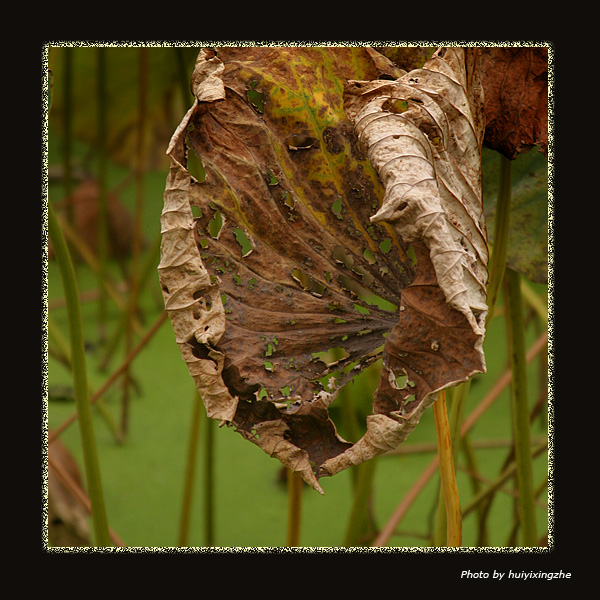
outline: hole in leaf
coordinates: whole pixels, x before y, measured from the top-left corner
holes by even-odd
[[[201,208],[195,205],[192,205],[191,207],[193,218],[196,219],[202,217],[202,213]]]
[[[218,239],[222,229],[224,221],[221,211],[217,210],[213,219],[211,219],[208,225],[208,232],[213,239]]]
[[[312,354],[314,358],[321,361],[328,367],[334,366],[341,361],[349,357],[350,355],[344,348],[340,347],[336,347],[330,349],[326,351],[316,352]]]
[[[287,206],[291,209],[295,209],[295,200],[292,194],[289,193],[283,190],[282,194],[282,198],[286,206]]]
[[[362,306],[357,304],[354,304],[354,310],[362,314],[369,315],[371,314],[368,308]]]
[[[250,103],[258,112],[262,114],[264,108],[263,104],[264,98],[264,93],[256,89],[258,82],[254,81],[250,83],[250,87],[247,91],[247,98]]]
[[[382,241],[379,245],[379,249],[380,248],[382,252],[387,254],[391,249],[392,242],[391,238],[386,238],[386,239]]]
[[[187,147],[187,154],[186,167],[189,173],[192,177],[192,184],[195,181],[203,183],[206,177],[206,172],[201,158],[193,148],[193,143],[189,135],[186,138],[185,143]],[[193,131],[193,125],[189,126],[188,131]]]
[[[373,275],[367,271],[362,267],[359,265],[355,267],[352,268],[354,272],[362,277],[364,282],[366,285],[370,285],[373,281],[374,279]]]
[[[310,149],[317,142],[316,138],[303,134],[294,134],[287,138],[288,148],[291,150],[299,150]]]
[[[335,301],[330,301],[327,307],[329,311],[342,311],[344,306],[340,303]]]
[[[414,249],[412,245],[410,245],[408,249],[406,254],[410,259],[412,263],[413,267],[416,266],[417,261]]]
[[[396,384],[400,390],[406,387],[408,378],[406,374],[402,373],[402,374],[396,376]]]
[[[254,248],[248,237],[242,229],[236,228],[234,232],[237,241],[241,247],[242,251],[242,257],[246,257],[252,252]]]
[[[337,279],[341,286],[350,293],[352,297],[355,297],[363,301],[368,304],[378,306],[386,310],[395,311],[396,307],[382,298],[360,285],[350,278],[340,274]]]
[[[344,265],[349,268],[352,268],[354,261],[352,257],[346,253],[346,251],[340,246],[335,246],[333,253],[333,258],[339,263]]]
[[[342,200],[340,196],[333,204],[332,207],[332,211],[334,214],[338,219],[342,219],[341,213],[342,209]]]
[[[375,256],[369,249],[365,249],[363,253],[363,257],[365,258],[370,265],[375,264],[376,260]]]
[[[292,278],[300,284],[302,288],[308,291],[312,294],[317,297],[322,297],[325,291],[326,291],[326,287],[321,284],[309,275],[299,269],[296,268],[292,270]]]
[[[400,114],[406,111],[408,107],[408,103],[402,99],[391,98],[386,100],[382,106],[382,109],[385,111],[396,114]]]

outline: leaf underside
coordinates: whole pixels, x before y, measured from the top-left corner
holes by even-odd
[[[172,162],[164,195],[160,276],[165,302],[182,355],[201,394],[209,416],[228,424],[323,492],[317,480],[394,448],[410,433],[439,390],[486,369],[482,351],[487,255],[486,234],[481,202],[480,155],[483,128],[479,120],[480,86],[475,75],[477,54],[458,49],[439,51],[422,67],[409,63],[404,70],[372,48],[264,48],[202,50],[191,82],[196,100],[173,136],[167,152]],[[384,360],[365,435],[354,445],[339,436],[327,410],[345,383],[379,358]],[[200,156],[204,172],[195,178],[188,169],[188,152]]]

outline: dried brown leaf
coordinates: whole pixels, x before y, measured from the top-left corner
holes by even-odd
[[[496,150],[510,159],[514,159],[517,155],[528,151],[534,146],[538,146],[541,152],[548,158],[548,47],[500,47],[492,46],[482,49],[482,79],[485,95],[485,112],[486,120],[485,143],[486,147]]]
[[[166,303],[182,353],[211,416],[232,425],[245,437],[295,471],[320,492],[318,478],[392,448],[407,434],[406,424],[400,433],[390,423],[416,422],[432,392],[483,368],[479,348],[483,310],[476,279],[484,276],[477,254],[486,231],[480,228],[480,190],[475,186],[460,205],[462,212],[473,210],[473,220],[460,215],[458,228],[468,240],[457,251],[458,231],[452,224],[446,239],[404,229],[394,217],[396,197],[383,188],[389,183],[374,155],[369,161],[357,140],[354,124],[344,111],[343,83],[349,80],[375,81],[383,73],[388,79],[395,66],[369,48],[226,48],[200,54],[192,84],[197,99],[175,133],[168,150],[171,163],[162,218],[163,246],[159,272]],[[385,369],[366,437],[354,445],[339,437],[327,411],[341,385],[381,356],[385,344]],[[456,131],[458,125],[480,131],[475,109],[466,122],[457,114],[451,124],[443,123],[440,149],[431,145],[425,155],[448,190],[440,192],[436,200],[446,211],[458,184],[459,199],[480,171],[469,172],[480,146],[472,149],[468,131]],[[403,393],[388,392],[389,374],[402,368],[413,375],[426,368],[437,368],[434,378],[425,373],[417,383],[419,409],[406,416]],[[418,341],[403,363],[405,336],[437,339],[442,349],[431,363],[421,360]],[[442,271],[445,265],[433,251],[442,244],[461,264],[458,275],[448,278]],[[448,336],[455,332],[474,347],[462,355],[458,372]],[[187,151],[200,155],[207,176],[195,179],[187,169]],[[431,92],[444,107],[440,114],[457,113],[471,106],[453,105],[444,89]],[[463,61],[456,86],[475,90]],[[418,255],[416,277],[406,250],[412,240]],[[466,166],[468,171],[454,169],[455,160]],[[422,240],[429,244],[429,251],[420,251]],[[457,66],[446,59],[450,71]]]

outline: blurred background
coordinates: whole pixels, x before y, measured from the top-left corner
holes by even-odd
[[[189,82],[200,46],[105,47],[56,45],[45,49],[52,89],[47,136],[47,197],[59,217],[75,263],[84,328],[88,374],[102,479],[109,523],[117,544],[141,547],[202,546],[285,546],[288,514],[288,488],[282,466],[235,432],[206,419],[165,313],[156,270],[159,261],[160,217],[168,164],[165,152],[171,136],[192,103]],[[351,469],[321,482],[325,496],[305,487],[302,493],[300,545],[314,547],[371,544],[403,502],[406,509],[383,544],[394,546],[431,546],[439,493],[439,476],[430,466],[437,452],[433,416],[429,410],[407,442],[395,453],[376,459],[368,468],[369,500],[358,509],[353,506],[359,473]],[[464,414],[474,422],[457,458],[457,477],[464,510],[464,545],[516,545],[518,527],[513,480],[497,481],[513,455],[504,309],[501,296],[486,341],[487,373],[472,380]],[[531,410],[539,536],[542,540],[548,525],[547,372],[545,337],[547,330],[547,163],[535,149],[513,161],[514,216],[509,261],[523,276],[527,348],[536,352],[527,369]],[[52,462],[48,479],[50,545],[86,545],[94,542],[84,502],[69,480],[85,489],[80,438],[76,420],[63,284],[50,246],[48,250],[48,383],[47,412]],[[377,363],[345,388],[331,413],[342,436],[360,436],[379,373]],[[498,175],[498,155],[484,152],[484,193],[489,231],[493,231]],[[364,524],[358,535],[350,525],[358,511]],[[536,232],[523,235],[525,225]]]

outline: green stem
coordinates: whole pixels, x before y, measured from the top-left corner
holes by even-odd
[[[299,474],[289,469],[287,471],[288,493],[288,525],[286,547],[299,547],[301,515],[301,506],[303,486],[303,481]]]
[[[501,284],[504,276],[508,243],[512,180],[512,161],[500,154],[500,182],[497,199],[494,229],[494,243],[490,261],[489,280],[487,289],[488,301],[488,312],[486,320],[486,328],[493,314]]]
[[[125,349],[128,353],[133,345],[133,333],[140,292],[139,278],[140,264],[140,257],[142,246],[142,229],[144,198],[144,134],[146,126],[147,102],[148,56],[147,48],[140,48],[139,60],[138,121],[135,176],[136,186],[135,215],[134,228],[134,240],[132,256],[132,265],[130,279],[128,309],[126,313],[125,330]],[[130,399],[132,378],[129,368],[125,373],[121,409],[121,429],[124,436],[128,433],[129,424]]]
[[[442,488],[444,499],[446,518],[446,545],[454,547],[462,545],[462,520],[459,495],[455,475],[452,452],[452,443],[449,423],[448,421],[445,390],[442,390],[433,406],[438,447],[439,467]]]
[[[216,424],[214,420],[208,416],[204,410],[200,411],[203,416],[205,425],[205,448],[204,494],[205,498],[205,545],[209,547],[214,546],[215,531],[214,504],[215,504],[214,491],[215,487],[214,476],[214,446],[215,448],[214,433]]]
[[[98,254],[100,269],[98,274],[99,280],[99,291],[100,295],[98,309],[99,328],[100,340],[104,342],[105,334],[106,310],[106,297],[102,283],[105,278],[107,271],[108,245],[108,223],[106,161],[107,117],[106,69],[106,49],[99,46],[97,58],[98,77],[97,81],[98,107],[98,179],[99,188],[98,209]]]
[[[191,422],[184,490],[180,525],[179,542],[179,546],[187,546],[188,542],[190,525],[190,520],[196,465],[201,415],[203,404],[199,394],[196,390],[194,396],[193,412]]]
[[[79,301],[79,292],[72,261],[56,216],[50,204],[48,210],[48,229],[61,275],[65,294],[73,370],[74,388],[85,469],[97,546],[112,546],[105,508],[91,412],[89,396],[82,324]]]
[[[66,47],[63,50],[64,85],[63,89],[64,115],[64,127],[63,136],[64,140],[63,161],[63,170],[64,196],[66,200],[66,204],[67,220],[70,224],[74,224],[74,209],[71,195],[73,178],[72,173],[72,125],[73,105],[72,101],[73,91],[72,79],[73,49]]]
[[[519,513],[521,524],[523,546],[537,546],[537,539],[531,451],[530,418],[528,400],[522,297],[521,293],[520,274],[507,267],[505,275],[509,346],[510,355],[513,378],[511,387],[513,418],[513,433],[515,440],[515,453],[517,465],[517,481],[519,489]]]
[[[367,545],[369,536],[373,533],[372,520],[370,510],[370,500],[372,492],[372,486],[375,469],[377,462],[375,458],[355,466],[356,472],[353,505],[348,525],[344,546],[354,546]]]
[[[453,465],[458,457],[461,441],[461,431],[462,419],[470,382],[468,381],[448,390],[446,395],[450,405],[449,430],[452,443],[452,453]],[[446,504],[443,490],[441,487],[438,496],[438,505],[436,517],[436,525],[434,535],[434,544],[437,546],[445,546],[447,525],[446,514]]]
[[[479,470],[478,467],[475,453],[469,436],[465,435],[462,439],[462,448],[466,467],[469,473],[477,474]],[[488,533],[485,510],[484,506],[478,506],[476,518],[477,522],[478,546],[487,546]],[[470,479],[471,483],[472,494],[477,495],[482,487],[480,479],[472,474]],[[462,512],[464,520],[466,514],[464,506]],[[511,439],[506,445],[513,444]]]

